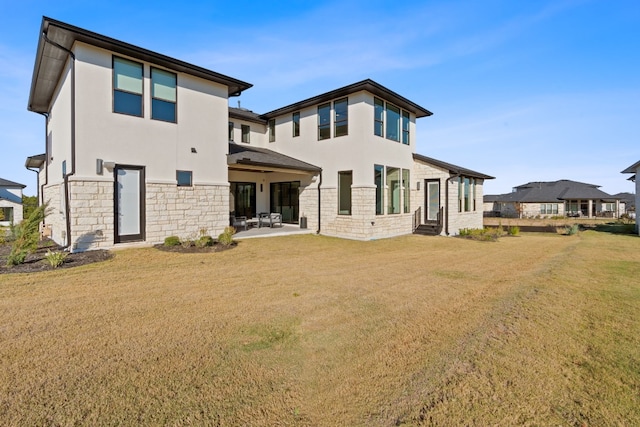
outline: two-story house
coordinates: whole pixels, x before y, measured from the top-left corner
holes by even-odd
[[[168,235],[193,236],[203,229],[216,236],[228,224],[230,215],[254,217],[261,212],[280,212],[284,222],[297,223],[304,216],[309,227],[327,235],[359,239],[371,239],[411,233],[418,224],[431,223],[442,234],[456,234],[461,227],[482,227],[482,182],[490,176],[416,154],[416,119],[432,115],[428,110],[369,79],[262,114],[229,106],[229,99],[252,86],[248,83],[49,18],[43,18],[28,108],[45,116],[46,154],[29,158],[26,163],[39,169],[40,200],[49,201],[52,211],[46,219],[52,238],[76,251],[132,242],[160,243]]]

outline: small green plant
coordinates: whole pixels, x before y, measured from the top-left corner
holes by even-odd
[[[48,210],[48,204],[44,203],[33,210],[29,216],[12,229],[15,235],[10,254],[7,258],[7,265],[16,265],[24,263],[28,254],[32,253],[36,250],[40,236],[40,223],[43,221]]]
[[[45,257],[47,261],[54,269],[62,265],[67,257],[68,253],[60,251],[54,251],[48,250],[46,254],[45,253]]]
[[[235,233],[236,231],[234,227],[228,226],[224,228],[224,231],[218,237],[218,243],[222,244],[223,245],[228,246],[234,243],[233,237],[232,237]]]
[[[512,236],[516,236],[519,235],[520,231],[520,228],[517,226],[510,226],[508,229],[508,235]]]
[[[169,236],[164,239],[164,246],[176,246],[181,244],[180,238],[177,236]]]
[[[207,235],[203,235],[196,240],[195,243],[196,246],[201,248],[211,246],[213,246],[214,242],[214,240],[211,236]]]
[[[472,229],[464,228],[459,231],[459,235],[466,238],[479,241],[497,241],[499,237],[504,234],[502,230],[494,228]]]

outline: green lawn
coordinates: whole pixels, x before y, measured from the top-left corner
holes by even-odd
[[[114,252],[116,257],[103,263],[45,273],[0,275],[0,419],[4,425],[299,425],[303,426],[442,425],[560,425],[571,426],[640,425],[640,237],[588,231],[575,236],[530,233],[486,243],[454,238],[410,236],[366,243],[308,235],[241,241],[235,249],[213,254],[170,254],[150,248]]]

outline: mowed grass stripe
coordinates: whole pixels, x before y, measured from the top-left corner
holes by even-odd
[[[308,235],[243,241],[234,250],[213,254],[169,254],[152,249],[122,250],[111,261],[75,269],[30,275],[1,275],[0,279],[0,418],[11,424],[82,424],[345,425],[444,424],[477,425],[615,423],[633,426],[639,419],[638,319],[638,238],[590,232],[575,236],[528,234],[494,243],[412,236],[368,242],[349,241]]]

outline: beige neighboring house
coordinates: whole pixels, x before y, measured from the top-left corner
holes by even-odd
[[[23,189],[27,186],[15,182],[0,178],[0,226],[7,226],[20,223],[23,219],[23,203],[22,199],[23,195]]]
[[[599,189],[600,186],[564,179],[559,181],[531,182],[515,187],[511,193],[484,196],[484,210],[486,216],[495,216],[517,218],[547,218],[556,216],[583,217],[591,218],[598,217],[606,217],[617,218],[624,213],[624,206],[620,206],[620,198],[609,194]]]
[[[168,236],[193,237],[202,228],[215,237],[236,217],[254,218],[261,213],[280,213],[283,223],[302,224],[324,235],[365,240],[402,235],[416,230],[438,234],[457,234],[460,228],[482,226],[482,190],[484,180],[493,177],[415,154],[417,119],[432,115],[429,110],[369,79],[336,89],[263,114],[229,106],[229,100],[253,85],[176,59],[45,17],[42,22],[29,100],[29,110],[45,115],[46,136],[45,154],[27,158],[28,166],[38,169],[39,200],[49,201],[52,211],[46,219],[53,240],[77,251],[137,242],[158,243]]]
[[[634,182],[636,187],[635,192],[635,203],[636,211],[635,209],[636,226],[636,230],[640,236],[640,220],[638,217],[638,206],[640,206],[640,179],[637,178],[640,176],[640,161],[638,161],[621,172],[622,173],[627,173],[634,174],[628,179]]]

